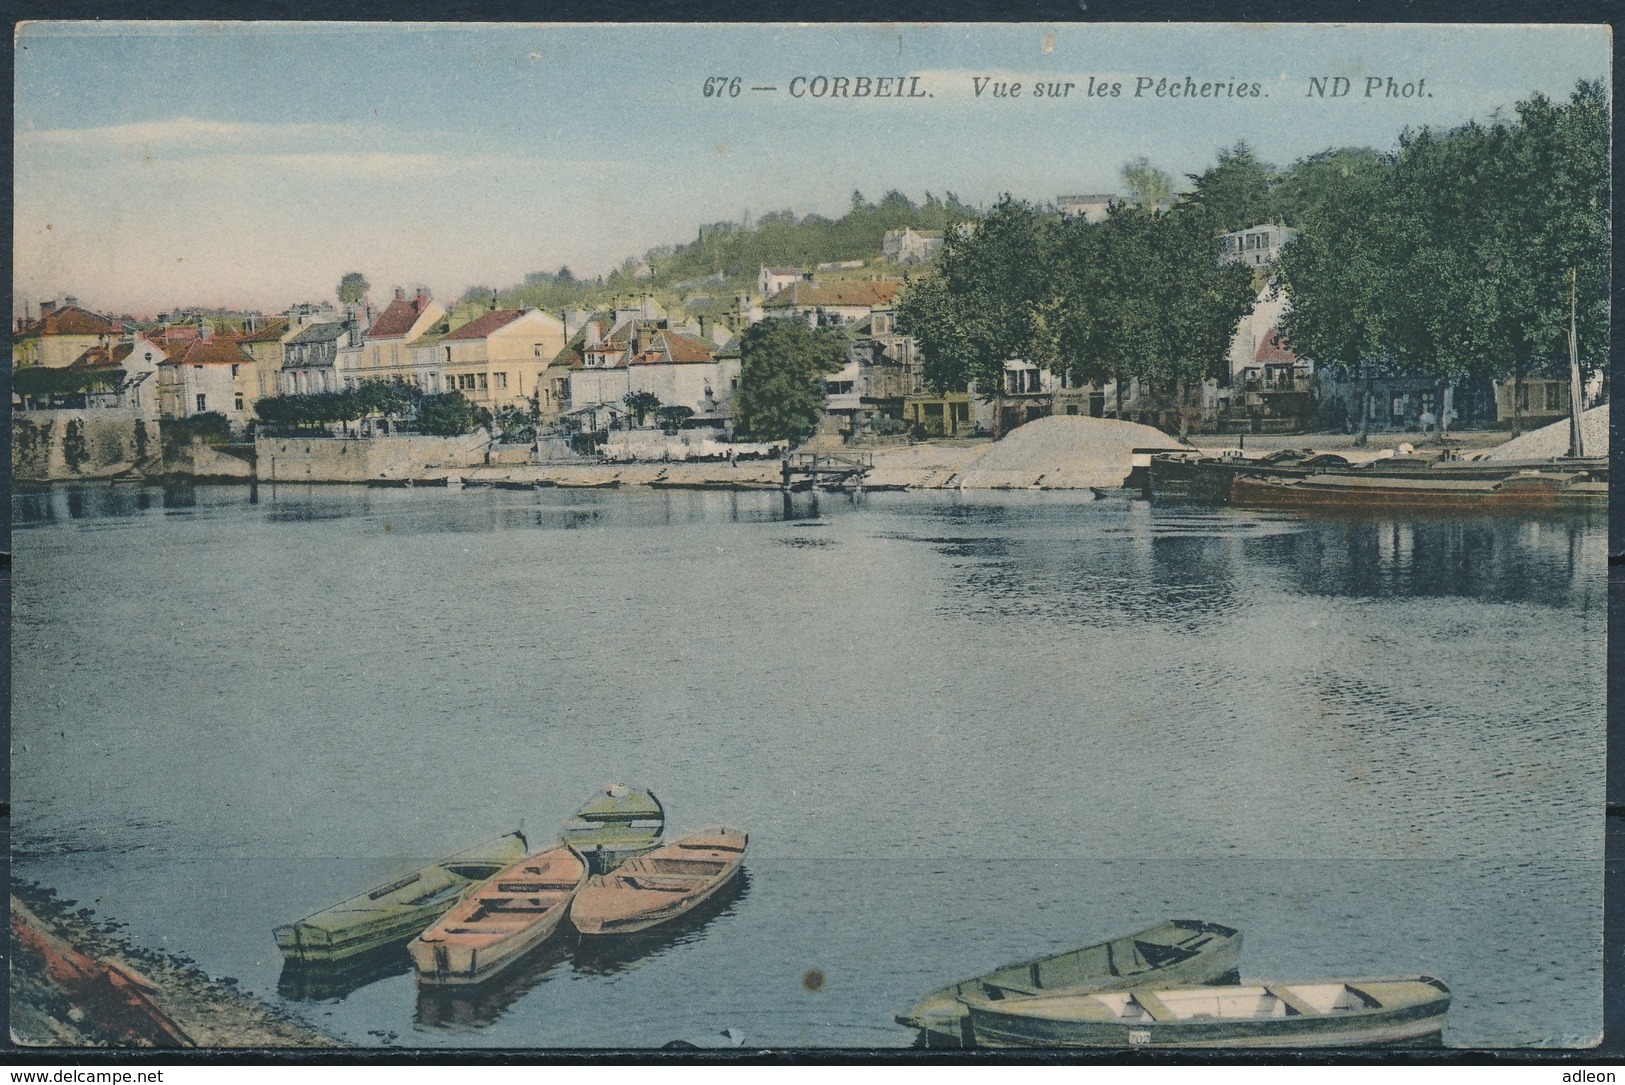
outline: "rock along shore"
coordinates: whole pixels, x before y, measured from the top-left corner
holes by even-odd
[[[116,934],[117,922],[94,922],[90,909],[71,910],[76,902],[58,900],[50,890],[19,882],[10,893],[11,1039],[21,1047],[337,1048],[345,1045],[307,1023],[236,988],[235,979],[210,977],[189,960],[145,949]]]

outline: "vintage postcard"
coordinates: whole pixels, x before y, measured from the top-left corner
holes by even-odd
[[[15,566],[11,738],[10,1039],[28,1048],[496,1048],[528,1050],[1590,1048],[1602,1039],[1611,31],[1586,25],[513,25],[40,21],[17,28],[11,427]]]

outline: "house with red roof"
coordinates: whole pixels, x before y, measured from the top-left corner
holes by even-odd
[[[445,309],[433,301],[426,289],[421,287],[409,298],[402,288],[396,288],[392,301],[371,323],[361,340],[360,353],[353,375],[354,380],[399,380],[420,385],[420,379],[414,368],[412,345],[446,315]]]
[[[13,368],[40,366],[63,368],[72,364],[87,351],[96,347],[109,348],[125,335],[122,325],[78,305],[76,299],[70,296],[60,307],[53,301],[41,302],[39,317],[33,321],[19,320],[13,334]]]
[[[252,390],[257,386],[253,358],[230,336],[220,335],[195,339],[171,346],[167,357],[158,366],[159,412],[165,418],[184,418],[207,413],[223,414],[236,430],[244,426],[252,419]]]
[[[762,310],[766,318],[798,318],[806,320],[813,327],[846,325],[868,319],[873,309],[890,307],[904,284],[894,280],[842,280],[822,283],[810,281],[792,283],[763,303]]]
[[[596,324],[588,323],[584,339],[567,359],[569,413],[590,412],[592,418],[600,417],[603,406],[624,413],[626,396],[645,392],[657,398],[662,406],[687,408],[693,425],[724,427],[731,418],[732,399],[738,385],[741,364],[737,354],[722,352],[712,340],[669,327],[666,322],[634,321],[618,326],[610,335],[599,338]],[[655,422],[654,414],[645,414],[645,425]]]
[[[442,335],[435,341],[433,363],[442,375],[447,391],[458,391],[479,406],[494,409],[506,406],[530,407],[539,393],[543,373],[565,345],[564,323],[557,318],[534,308],[520,309],[493,309]]]

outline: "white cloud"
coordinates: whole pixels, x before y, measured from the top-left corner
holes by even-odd
[[[197,120],[188,116],[170,119],[74,129],[42,129],[18,132],[18,142],[61,147],[96,147],[142,145],[151,146],[188,146],[200,140],[230,143],[250,143],[335,137],[349,131],[343,125],[310,123],[264,124],[260,123]]]

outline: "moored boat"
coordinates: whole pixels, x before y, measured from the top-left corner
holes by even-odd
[[[434,984],[473,984],[496,975],[551,937],[569,911],[570,902],[587,877],[586,863],[568,847],[559,846],[513,863],[474,890],[408,946],[420,982]]]
[[[1550,470],[1518,470],[1497,477],[1475,477],[1441,470],[1435,473],[1326,473],[1295,479],[1238,476],[1231,482],[1229,500],[1236,505],[1254,508],[1335,510],[1408,509],[1430,512],[1551,512],[1603,504],[1607,497],[1607,483],[1584,471]]]
[[[571,921],[583,935],[613,935],[634,933],[677,918],[689,912],[727,885],[739,873],[748,843],[747,832],[721,825],[706,828],[624,862],[612,872],[592,876],[571,904]]]
[[[400,877],[273,931],[279,947],[290,962],[328,963],[346,960],[408,939],[421,932],[461,898],[464,893],[525,854],[527,846],[524,836],[516,832],[488,841]]]
[[[1052,1048],[1089,1047],[1248,1048],[1422,1045],[1438,1044],[1451,998],[1448,987],[1437,978],[1422,976],[1278,983],[1249,981],[1234,986],[1184,987],[1151,986],[1000,1001],[972,998],[967,1001],[971,1031],[980,1046]]]
[[[589,798],[575,815],[564,823],[560,839],[587,860],[591,873],[605,873],[628,857],[656,846],[664,830],[664,810],[657,797],[649,790],[612,783]]]
[[[1114,990],[1160,981],[1172,985],[1235,982],[1243,935],[1233,928],[1201,920],[1172,920],[1118,938],[1034,960],[1009,965],[937,990],[896,1018],[899,1023],[922,1031],[929,1045],[968,1045],[972,1042],[965,999],[977,998],[993,1002],[1051,994]]]

